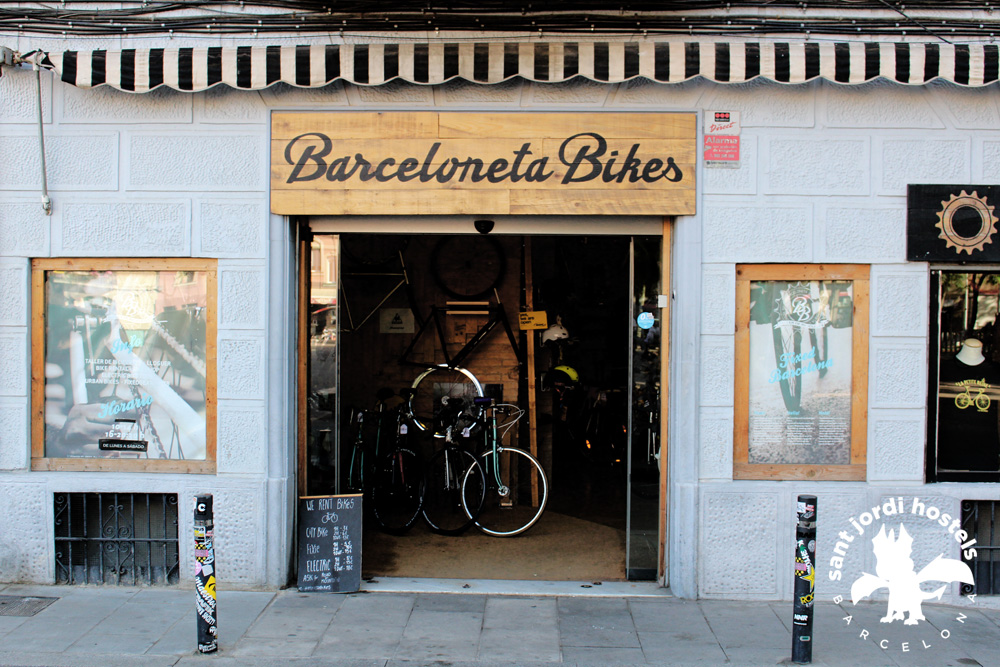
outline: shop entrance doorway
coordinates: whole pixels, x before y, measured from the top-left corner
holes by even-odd
[[[364,523],[363,575],[479,579],[597,580],[656,579],[660,555],[661,509],[660,433],[662,236],[621,235],[418,234],[314,233],[303,247],[304,290],[308,292],[306,375],[305,442],[300,457],[301,495],[318,495],[363,490],[367,510],[391,504],[392,516],[368,514]],[[515,537],[498,538],[472,527],[458,535],[439,534],[420,516],[406,526],[408,494],[376,498],[384,458],[398,444],[411,453],[399,457],[398,473],[422,478],[420,494],[442,476],[427,463],[450,440],[478,451],[486,445],[487,416],[476,397],[491,398],[496,405],[517,406],[497,413],[502,446],[524,450],[537,459],[547,478],[540,484],[524,471],[512,475],[510,504],[547,502],[537,522]],[[455,478],[466,485],[456,505],[469,513],[473,475],[464,470]]]

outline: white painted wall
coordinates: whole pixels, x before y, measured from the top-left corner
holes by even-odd
[[[790,599],[796,495],[815,492],[820,498],[820,599],[844,591],[825,582],[823,565],[846,519],[892,495],[917,495],[955,515],[961,498],[1000,499],[1000,484],[922,484],[927,356],[927,264],[905,263],[905,190],[908,183],[996,183],[1000,175],[1000,114],[994,89],[964,90],[944,83],[912,88],[880,83],[848,88],[826,83],[791,86],[764,83],[727,86],[694,82],[667,87],[642,81],[610,86],[584,80],[555,86],[514,82],[491,86],[454,83],[434,87],[394,84],[373,88],[337,85],[310,91],[280,85],[259,93],[216,89],[197,96],[166,91],[142,95],[71,88],[43,74],[49,185],[54,204],[51,218],[41,213],[33,72],[13,70],[0,79],[0,469],[0,580],[52,581],[52,492],[78,490],[177,491],[185,500],[198,492],[215,492],[221,587],[277,587],[287,575],[294,485],[294,339],[292,243],[284,221],[268,214],[268,125],[270,109],[454,110],[667,111],[738,110],[742,115],[742,168],[699,171],[699,215],[678,220],[675,237],[670,464],[669,584],[679,596]],[[32,257],[128,255],[219,257],[219,473],[214,476],[28,473],[28,258]],[[872,264],[867,483],[732,481],[735,268],[737,262],[843,262]],[[936,531],[914,528],[916,539],[954,553],[956,545]],[[181,508],[182,563],[190,562],[190,512]],[[870,557],[856,549],[851,556],[870,569]]]

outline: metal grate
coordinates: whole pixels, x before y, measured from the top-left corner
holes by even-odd
[[[29,617],[33,616],[60,598],[52,597],[16,596],[0,595],[0,616],[25,617]]]
[[[179,575],[177,494],[107,493],[55,493],[54,498],[54,512],[56,584],[168,585],[177,583]]]
[[[1000,501],[970,500],[962,500],[962,528],[968,535],[968,540],[975,540],[974,547],[977,553],[973,560],[965,560],[974,573],[975,585],[962,584],[962,594],[995,595],[1000,594]]]

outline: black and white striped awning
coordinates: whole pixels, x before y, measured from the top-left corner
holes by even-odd
[[[200,91],[221,84],[245,90],[262,89],[279,82],[302,87],[320,87],[339,80],[361,85],[378,85],[397,80],[434,85],[457,79],[483,84],[494,84],[517,78],[539,82],[559,82],[579,77],[601,82],[618,83],[641,77],[663,83],[678,83],[698,77],[721,83],[739,83],[759,78],[792,85],[819,79],[845,84],[858,84],[878,78],[914,86],[940,79],[971,88],[997,82],[1000,59],[997,44],[959,44],[904,42],[663,42],[640,40],[632,41],[371,43],[330,45],[140,49],[49,52],[36,61],[57,73],[62,81],[84,88],[105,85],[131,92],[144,92],[163,86],[183,91]]]

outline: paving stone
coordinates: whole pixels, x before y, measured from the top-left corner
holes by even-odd
[[[246,637],[240,641],[232,652],[235,656],[252,656],[256,657],[267,656],[279,657],[286,656],[294,657],[311,656],[317,645],[317,641],[308,641],[301,637],[274,637]]]
[[[718,665],[725,662],[727,656],[709,631],[705,634],[692,635],[687,633],[639,631],[639,640],[645,658],[648,662],[668,664],[680,663],[689,664]]]
[[[719,643],[728,654],[730,648],[763,649],[790,647],[791,635],[779,619],[765,603],[742,603],[719,601],[698,601],[703,613]]]
[[[567,663],[611,665],[628,664],[642,664],[646,662],[641,648],[617,648],[595,647],[563,647],[563,662]]]

